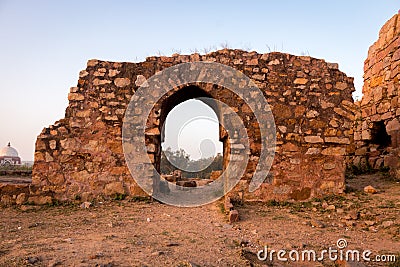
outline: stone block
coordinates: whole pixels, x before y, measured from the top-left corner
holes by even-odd
[[[89,67],[93,67],[97,65],[99,61],[95,59],[90,59],[92,60],[88,60],[87,65]]]
[[[323,166],[324,170],[331,170],[335,168],[337,166],[333,163],[325,163]]]
[[[354,121],[355,117],[354,115],[350,113],[343,110],[344,109],[339,108],[335,107],[337,108],[334,108],[334,112],[352,121]]]
[[[285,151],[291,152],[295,152],[299,151],[299,147],[296,145],[290,142],[287,143],[282,145],[282,150]]]
[[[129,78],[117,78],[114,80],[114,84],[118,87],[124,87],[130,85],[131,82]]]
[[[237,210],[230,210],[229,215],[229,222],[232,223],[239,221],[239,214]]]
[[[321,149],[319,148],[310,148],[306,151],[306,155],[315,155],[320,153],[321,151]]]
[[[346,154],[346,149],[343,147],[329,147],[323,150],[322,150],[321,154],[331,156],[342,156]]]
[[[356,149],[355,154],[357,156],[363,156],[367,154],[368,148],[366,147],[363,147]]]
[[[27,200],[27,195],[25,193],[21,193],[17,196],[16,201],[16,203],[17,205],[21,205],[25,203]]]
[[[1,199],[0,201],[3,206],[9,206],[14,204],[14,201],[12,197],[8,195],[3,195],[2,194]]]
[[[119,194],[120,195],[125,194],[125,189],[122,183],[123,182],[116,181],[118,182],[113,182],[106,184],[106,185],[104,189],[104,194],[108,196],[111,196]]]
[[[364,140],[370,140],[371,138],[371,131],[368,129],[364,130],[363,130],[361,134],[361,139]]]
[[[68,100],[71,101],[81,101],[85,99],[85,98],[82,94],[76,93],[69,93],[68,96]]]
[[[93,85],[96,86],[100,86],[104,85],[112,83],[111,82],[110,80],[95,78],[93,81]]]
[[[305,137],[304,136],[305,142],[310,143],[322,143],[325,141],[319,136],[306,136]]]
[[[400,124],[397,118],[396,118],[392,120],[387,123],[386,127],[386,131],[389,133],[391,133],[391,132],[400,130]]]
[[[335,88],[339,90],[343,90],[347,88],[348,87],[347,83],[343,82],[336,82],[335,87]]]
[[[233,205],[231,202],[231,201],[230,197],[225,197],[224,206],[225,212],[228,213],[232,210],[234,206]]]
[[[52,204],[53,201],[51,196],[30,196],[27,201],[28,203],[32,203],[36,205],[41,205]]]
[[[294,84],[304,85],[307,84],[308,80],[309,79],[303,78],[297,78],[294,80]]]
[[[364,192],[366,193],[373,194],[377,193],[377,190],[373,187],[371,185],[367,185],[369,186],[364,187]]]
[[[332,137],[325,137],[325,142],[330,143],[346,144],[350,144],[350,139],[348,138]]]
[[[258,65],[258,59],[256,58],[252,59],[250,59],[246,61],[246,65],[252,65],[250,66]]]

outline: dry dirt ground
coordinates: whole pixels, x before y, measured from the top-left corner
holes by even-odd
[[[344,238],[348,245],[345,249],[371,250],[374,254],[400,256],[400,184],[379,174],[358,176],[348,180],[350,192],[342,196],[315,199],[309,202],[299,203],[247,203],[237,207],[240,215],[240,222],[229,224],[223,211],[222,201],[196,208],[179,208],[148,201],[126,200],[96,203],[90,208],[81,208],[79,204],[39,207],[34,206],[6,207],[0,208],[0,266],[264,266],[400,266],[400,259],[396,263],[361,262],[363,265],[329,260],[327,256],[323,262],[284,262],[276,260],[276,254],[273,261],[258,261],[255,253],[267,245],[269,249],[292,251],[314,250],[318,253],[324,249],[336,248],[337,239]],[[376,194],[365,194],[362,189],[370,184],[380,191]]]

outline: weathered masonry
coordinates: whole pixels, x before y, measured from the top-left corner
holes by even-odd
[[[369,48],[368,57],[365,61],[364,68],[364,76],[363,97],[361,101],[357,103],[359,110],[356,117],[354,137],[356,149],[353,164],[362,168],[368,168],[379,169],[383,167],[389,167],[396,177],[400,177],[400,163],[399,159],[400,139],[400,101],[399,97],[400,61],[400,19],[397,13],[381,28],[378,40]]]
[[[223,102],[230,106],[242,119],[248,133],[250,144],[250,159],[245,174],[232,192],[232,196],[239,195],[248,200],[290,199],[303,200],[329,193],[341,193],[344,188],[345,156],[353,152],[353,127],[355,108],[351,95],[354,90],[353,79],[338,70],[338,65],[316,58],[278,53],[259,54],[255,52],[225,49],[204,55],[173,55],[169,57],[148,57],[145,62],[133,63],[108,62],[97,60],[89,60],[86,69],[80,72],[77,87],[72,87],[68,96],[69,104],[64,118],[42,131],[36,142],[35,161],[33,172],[33,184],[38,190],[36,194],[47,195],[59,200],[66,200],[78,198],[87,199],[122,194],[137,196],[145,194],[135,182],[126,165],[123,152],[121,130],[126,107],[137,89],[150,77],[159,71],[183,62],[209,61],[228,65],[242,72],[253,80],[262,91],[270,106],[274,115],[277,132],[277,143],[276,154],[270,173],[260,188],[249,194],[248,187],[251,176],[259,159],[260,141],[259,126],[247,104],[229,90],[208,84],[192,84],[177,88],[171,93],[162,97],[157,106],[161,111],[149,119],[149,130],[146,136],[147,152],[155,167],[159,167],[161,147],[161,128],[168,113],[172,108],[182,102],[192,98],[206,96]],[[229,138],[221,130],[220,137],[225,146],[224,157],[229,152]]]

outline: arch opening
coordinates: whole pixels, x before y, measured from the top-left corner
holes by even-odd
[[[167,175],[178,169],[182,170],[182,177],[187,178],[194,178],[209,179],[212,171],[218,171],[222,170],[223,153],[223,144],[219,139],[219,121],[215,112],[206,104],[200,100],[194,99],[190,99],[179,104],[172,109],[167,116],[164,124],[163,131],[161,162],[160,170],[161,174]]]
[[[223,128],[219,123],[219,112],[217,104],[213,100],[214,98],[197,86],[189,85],[173,93],[162,101],[158,111],[159,115],[160,136],[157,145],[154,164],[159,173],[168,181],[175,182],[180,185],[187,186],[195,186],[193,180],[209,180],[211,178],[218,178],[224,167],[224,140],[222,132]],[[205,181],[200,182],[196,181],[198,185],[203,185]]]

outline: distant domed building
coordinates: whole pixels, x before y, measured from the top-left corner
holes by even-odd
[[[0,166],[7,165],[19,165],[21,164],[21,160],[16,149],[12,147],[11,146],[9,142],[8,145],[0,150]]]

